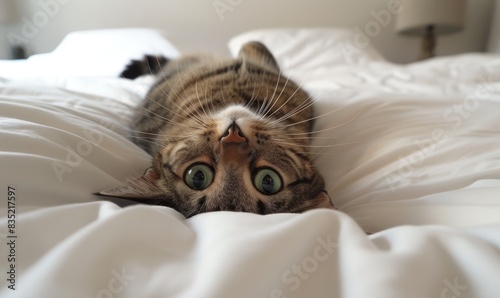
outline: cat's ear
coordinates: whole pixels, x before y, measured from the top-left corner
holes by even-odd
[[[96,193],[96,195],[112,197],[126,198],[135,200],[140,201],[156,200],[164,195],[161,189],[157,186],[157,182],[160,178],[160,176],[152,167],[147,169],[145,173],[141,177],[128,179],[121,185],[117,187],[109,189]]]
[[[304,212],[310,210],[321,208],[325,208],[330,209],[337,210],[337,209],[333,204],[330,197],[329,196],[326,191],[322,191],[310,200],[308,200],[305,204],[301,206],[297,209],[292,211],[295,213],[299,213]]]
[[[243,61],[250,61],[259,65],[270,69],[271,70],[279,72],[279,67],[274,57],[264,44],[259,42],[253,41],[244,44],[241,48],[238,57],[243,59]]]

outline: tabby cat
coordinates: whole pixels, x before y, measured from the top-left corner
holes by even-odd
[[[148,70],[158,71],[157,80],[136,112],[131,127],[133,141],[153,156],[152,165],[143,176],[125,181],[121,186],[100,192],[99,195],[127,198],[144,203],[172,207],[187,217],[210,211],[237,211],[264,214],[290,212],[301,212],[315,208],[334,208],[324,188],[324,181],[312,164],[309,146],[313,122],[312,100],[300,87],[282,75],[275,59],[262,43],[251,42],[244,45],[236,59],[222,60],[206,56],[190,56],[171,61],[163,60],[156,61],[165,66],[153,68],[154,60],[150,55],[144,62],[136,61],[129,65],[123,75],[133,78]]]

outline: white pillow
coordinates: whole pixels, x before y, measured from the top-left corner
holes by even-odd
[[[364,47],[360,47],[356,39],[356,34],[349,29],[327,28],[301,28],[299,29],[267,29],[251,31],[233,37],[229,42],[228,46],[232,55],[236,56],[244,43],[251,41],[257,41],[261,42],[268,47],[275,57],[281,68],[285,70],[295,70],[299,69],[304,70],[322,68],[344,64],[363,64],[372,61],[384,61],[383,56],[369,44],[360,44]]]
[[[67,35],[52,53],[31,56],[28,60],[29,64],[33,67],[36,74],[39,71],[45,75],[97,76],[118,76],[131,59],[137,59],[142,57],[146,54],[161,55],[171,58],[175,58],[180,55],[179,51],[159,31],[152,29],[110,29],[73,32]]]

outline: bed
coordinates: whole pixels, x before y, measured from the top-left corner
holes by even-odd
[[[352,32],[338,28],[258,30],[240,34],[229,41],[228,48],[233,56],[246,40],[260,40],[272,50],[284,72],[305,88],[315,100],[316,120],[314,141],[315,163],[325,177],[328,191],[338,210],[319,209],[299,214],[260,215],[230,212],[206,213],[187,219],[170,207],[138,205],[125,200],[105,200],[92,194],[113,186],[147,168],[151,157],[127,139],[127,124],[131,116],[131,108],[140,102],[152,81],[150,77],[127,80],[116,77],[128,60],[146,54],[161,54],[174,58],[181,53],[157,31],[146,29],[104,30],[72,33],[52,53],[36,55],[25,61],[0,61],[0,231],[1,297],[131,297],[347,297],[351,298],[428,297],[499,297],[500,285],[500,54],[472,53],[404,65],[389,63],[370,46],[360,49],[352,44]],[[100,47],[82,52],[82,44],[96,44]],[[125,45],[117,56],[116,45]]]

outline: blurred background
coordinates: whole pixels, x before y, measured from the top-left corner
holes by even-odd
[[[396,19],[399,14],[392,11],[398,7],[417,0],[310,0],[306,1],[288,0],[140,0],[0,0],[0,58],[5,59],[13,58],[15,44],[20,44],[27,55],[52,51],[68,32],[72,31],[105,28],[146,27],[158,28],[165,32],[167,37],[184,53],[208,51],[228,56],[227,42],[231,37],[248,30],[261,28],[306,27],[331,27],[348,28],[365,34],[364,38],[368,38],[371,44],[381,52],[387,60],[398,63],[408,63],[414,61],[421,49],[422,39],[411,35],[407,35],[396,29]],[[466,4],[465,13],[463,22],[454,33],[437,37],[439,41],[436,47],[436,56],[449,55],[468,52],[484,52],[489,48],[488,41],[494,14],[500,14],[500,5],[495,5],[496,0],[469,0]],[[13,9],[8,1],[16,1]]]

